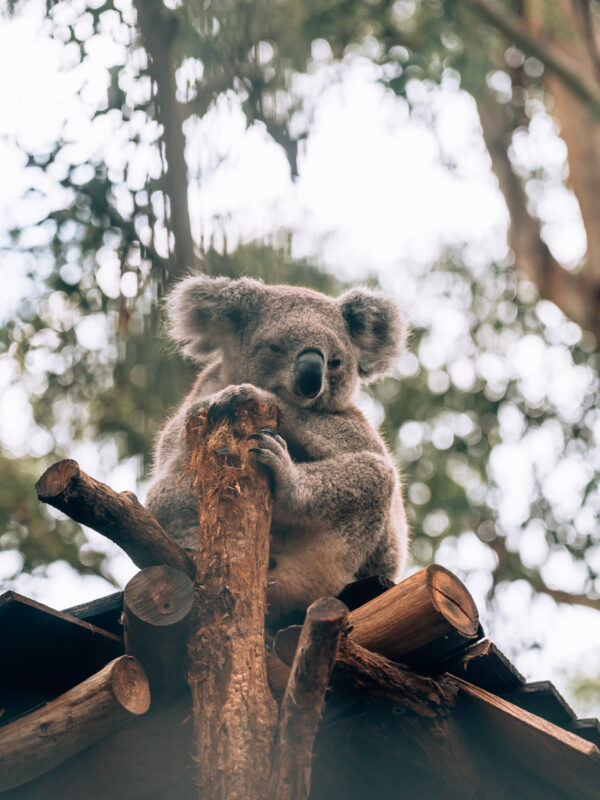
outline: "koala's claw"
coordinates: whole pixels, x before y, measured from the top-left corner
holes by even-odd
[[[262,428],[260,433],[251,434],[247,440],[254,439],[261,443],[261,445],[276,452],[277,448],[270,446],[269,442],[273,441],[287,453],[287,444],[285,440],[270,428]]]
[[[296,480],[296,467],[289,454],[285,440],[273,432],[266,434],[262,432],[250,435],[248,439],[257,442],[258,446],[249,448],[249,452],[254,453],[258,462],[266,467],[274,480],[275,496],[287,496]]]

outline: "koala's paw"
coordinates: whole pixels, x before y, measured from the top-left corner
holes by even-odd
[[[231,418],[239,407],[252,401],[257,402],[264,398],[259,389],[248,383],[229,386],[217,393],[213,398],[208,407],[207,420],[209,424],[213,424],[219,420],[227,417]]]
[[[249,449],[254,453],[258,461],[270,470],[275,482],[275,493],[278,498],[291,495],[296,477],[297,469],[289,454],[285,440],[269,428],[262,428],[260,433],[252,434],[249,438],[256,446]]]

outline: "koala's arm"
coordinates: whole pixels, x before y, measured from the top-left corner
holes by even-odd
[[[353,408],[341,413],[322,413],[294,408],[283,404],[281,419],[281,436],[263,434],[257,441],[257,458],[269,468],[274,478],[275,513],[282,518],[316,520],[321,519],[332,523],[348,525],[361,525],[369,515],[379,517],[387,512],[394,491],[398,484],[394,467],[382,441],[358,410]],[[288,447],[294,455],[299,454],[295,461],[290,455]]]
[[[400,542],[390,527],[396,504],[402,506],[396,472],[379,437],[369,428],[360,432],[352,425],[345,439],[346,444],[369,445],[373,448],[330,454],[335,446],[328,436],[320,443],[328,457],[308,462],[293,462],[283,438],[265,430],[255,438],[257,459],[267,467],[273,478],[274,505],[272,550],[274,565],[270,572],[269,603],[273,617],[298,608],[304,608],[317,597],[329,594],[335,596],[350,582],[358,577],[367,564],[374,572],[394,577],[398,567]],[[319,445],[319,424],[304,439],[304,447]]]

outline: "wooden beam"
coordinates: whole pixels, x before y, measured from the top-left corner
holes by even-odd
[[[446,671],[446,660],[473,644],[482,634],[476,606],[464,584],[454,575],[443,567],[432,565],[418,572],[349,613],[348,619],[350,640],[361,647],[412,667],[433,674]],[[299,636],[299,626],[290,626],[278,633],[278,653],[269,652],[267,662],[271,689],[278,696],[285,690],[291,661]]]
[[[181,570],[192,577],[194,573],[193,560],[163,529],[132,492],[115,492],[107,485],[95,480],[82,471],[76,461],[67,458],[51,466],[36,483],[36,491],[40,500],[53,506],[78,522],[95,530],[120,546],[138,567],[143,568],[150,566],[166,564]]]
[[[481,635],[477,608],[468,590],[456,576],[441,566],[432,565],[421,570],[372,600],[351,612],[349,622],[352,627],[350,638],[363,647],[382,654],[395,661],[400,661],[424,670],[439,671],[443,659],[475,642]]]
[[[394,662],[382,655],[363,648],[348,637],[344,637],[338,649],[332,679],[333,689],[351,689],[363,698],[384,700],[396,708],[410,711],[421,717],[434,718],[445,716],[454,705],[457,689],[452,677],[443,675],[435,678],[421,674],[403,664]],[[278,632],[275,639],[274,651],[284,664],[292,665],[302,626],[291,626]],[[270,673],[269,678],[271,682],[274,678]]]
[[[269,800],[306,800],[309,794],[315,733],[322,711],[325,694],[333,667],[341,636],[347,622],[348,608],[341,602],[333,598],[321,598],[309,607],[300,636],[280,710],[278,733],[274,749],[269,790]]]
[[[193,621],[188,643],[188,681],[192,695],[196,746],[194,757],[199,797],[232,800],[261,800],[266,796],[277,709],[267,683],[264,645],[267,578],[272,500],[266,473],[256,463],[247,438],[264,427],[276,428],[278,409],[273,405],[257,401],[235,409],[229,418],[207,420],[207,412],[201,412],[188,424],[187,435],[191,456],[190,469],[198,495],[199,528]]]
[[[123,618],[126,652],[139,660],[146,672],[153,694],[172,694],[186,687],[185,657],[187,633],[191,622],[193,598],[193,584],[189,577],[179,570],[166,566],[147,567],[135,575],[125,587],[123,602]]]
[[[122,631],[118,636],[68,614],[51,608],[10,590],[0,596],[0,638],[2,650],[0,658],[0,707],[3,711],[1,721],[4,725],[14,718],[19,717],[44,703],[54,699],[99,671],[106,664],[124,653]]]
[[[150,692],[146,676],[139,662],[129,656],[122,656],[108,664],[98,673],[41,708],[3,727],[0,739],[0,791],[5,791],[36,778],[116,729],[124,723],[148,710],[150,703]]]
[[[475,746],[484,746],[488,752],[494,752],[497,760],[520,764],[523,769],[539,776],[555,791],[557,797],[576,797],[580,800],[600,800],[600,751],[593,743],[461,679],[455,678],[459,691],[459,699],[457,723],[469,731]]]
[[[470,646],[465,650],[445,663],[445,670],[450,673],[486,690],[501,694],[517,689],[525,684],[525,679],[496,646],[488,640],[483,640]]]

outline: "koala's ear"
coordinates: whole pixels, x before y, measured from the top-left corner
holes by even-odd
[[[399,356],[405,346],[408,330],[408,326],[405,318],[395,303],[383,294],[363,288],[355,288],[342,295],[338,300],[341,311],[354,344],[359,349],[358,370],[361,377],[370,379],[387,372],[391,369],[394,359]]]
[[[256,316],[259,297],[265,290],[259,281],[244,278],[237,280],[221,277],[213,278],[201,275],[186,278],[177,285],[168,297],[166,303],[170,336],[180,344],[185,355],[201,362],[205,360],[207,355],[221,346],[223,342],[223,337],[237,331],[247,323],[252,313]]]

